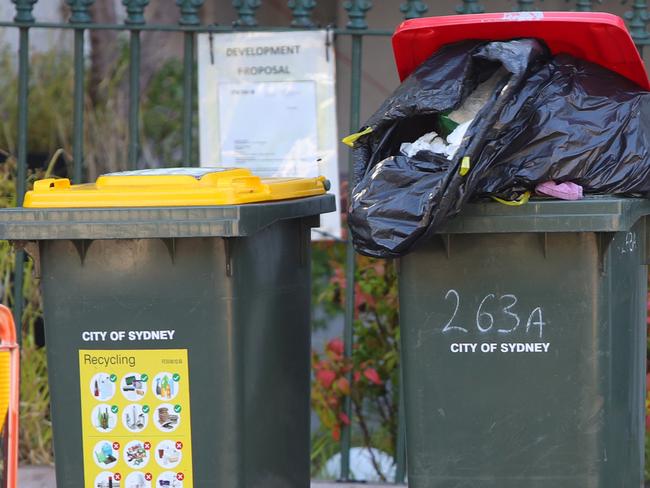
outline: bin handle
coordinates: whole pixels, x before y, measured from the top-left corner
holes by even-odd
[[[369,134],[373,131],[373,127],[367,127],[367,128],[359,132],[349,135],[346,137],[342,139],[342,142],[348,146],[352,148],[353,148],[356,141],[361,137],[365,135]]]
[[[494,196],[490,197],[494,200],[502,204],[510,206],[519,206],[523,205],[529,201],[531,195],[531,191],[527,191],[516,199],[511,201],[502,199],[498,197]]]

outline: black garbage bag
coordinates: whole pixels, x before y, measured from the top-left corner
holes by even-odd
[[[444,47],[421,65],[364,125],[373,131],[354,142],[354,185],[348,220],[356,250],[362,254],[378,257],[397,257],[405,254],[458,213],[468,200],[497,196],[511,200],[545,181],[578,183],[588,193],[649,195],[650,188],[650,95],[628,80],[600,66],[565,55],[552,56],[542,41],[530,39],[502,42],[467,41]],[[423,150],[411,158],[399,154],[401,142],[412,141],[432,130],[440,131],[440,115],[456,109],[477,86],[497,72],[500,67],[506,69],[491,97],[479,111],[464,136],[459,149],[451,159]],[[463,160],[471,167],[466,175],[461,169]]]

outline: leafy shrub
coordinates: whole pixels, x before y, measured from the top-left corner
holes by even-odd
[[[354,445],[376,448],[391,455],[395,454],[397,431],[399,380],[397,274],[394,262],[357,257],[355,296],[354,344],[351,358],[345,359],[343,353],[343,342],[341,338],[335,338],[329,341],[324,351],[312,351],[313,380],[312,385],[312,406],[321,421],[321,430],[314,435],[315,452],[336,453],[335,444],[330,442],[328,447],[326,437],[338,443],[343,426],[352,424],[352,440]],[[345,275],[340,244],[322,244],[322,248],[329,257],[330,272],[328,284],[317,296],[317,303],[342,306],[345,298],[346,286]],[[317,474],[326,460],[326,456],[312,457],[313,469]],[[380,468],[380,464],[370,450],[372,463],[379,477],[385,481],[385,475]],[[351,399],[353,418],[348,418],[344,411],[344,402],[347,397]]]

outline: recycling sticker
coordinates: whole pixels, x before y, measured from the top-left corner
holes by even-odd
[[[167,350],[79,350],[84,469],[84,488],[157,488],[161,486],[173,488],[192,488],[191,416],[188,374],[187,349],[171,349]]]

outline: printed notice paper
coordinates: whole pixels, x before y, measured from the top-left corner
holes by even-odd
[[[312,81],[297,82],[225,83],[219,85],[219,115],[221,123],[221,164],[227,166],[247,166],[255,168],[255,172],[261,175],[314,177],[319,176],[318,157],[318,143],[316,97],[316,83]],[[273,114],[272,124],[266,117],[250,117],[255,112],[262,114]]]
[[[263,177],[306,177],[325,176],[331,183],[331,192],[339,196],[335,86],[335,60],[329,32],[324,31],[305,31],[301,32],[277,32],[200,34],[198,47],[199,79],[200,166],[246,167]],[[340,212],[321,215],[321,227],[313,233],[314,238],[341,238]]]

